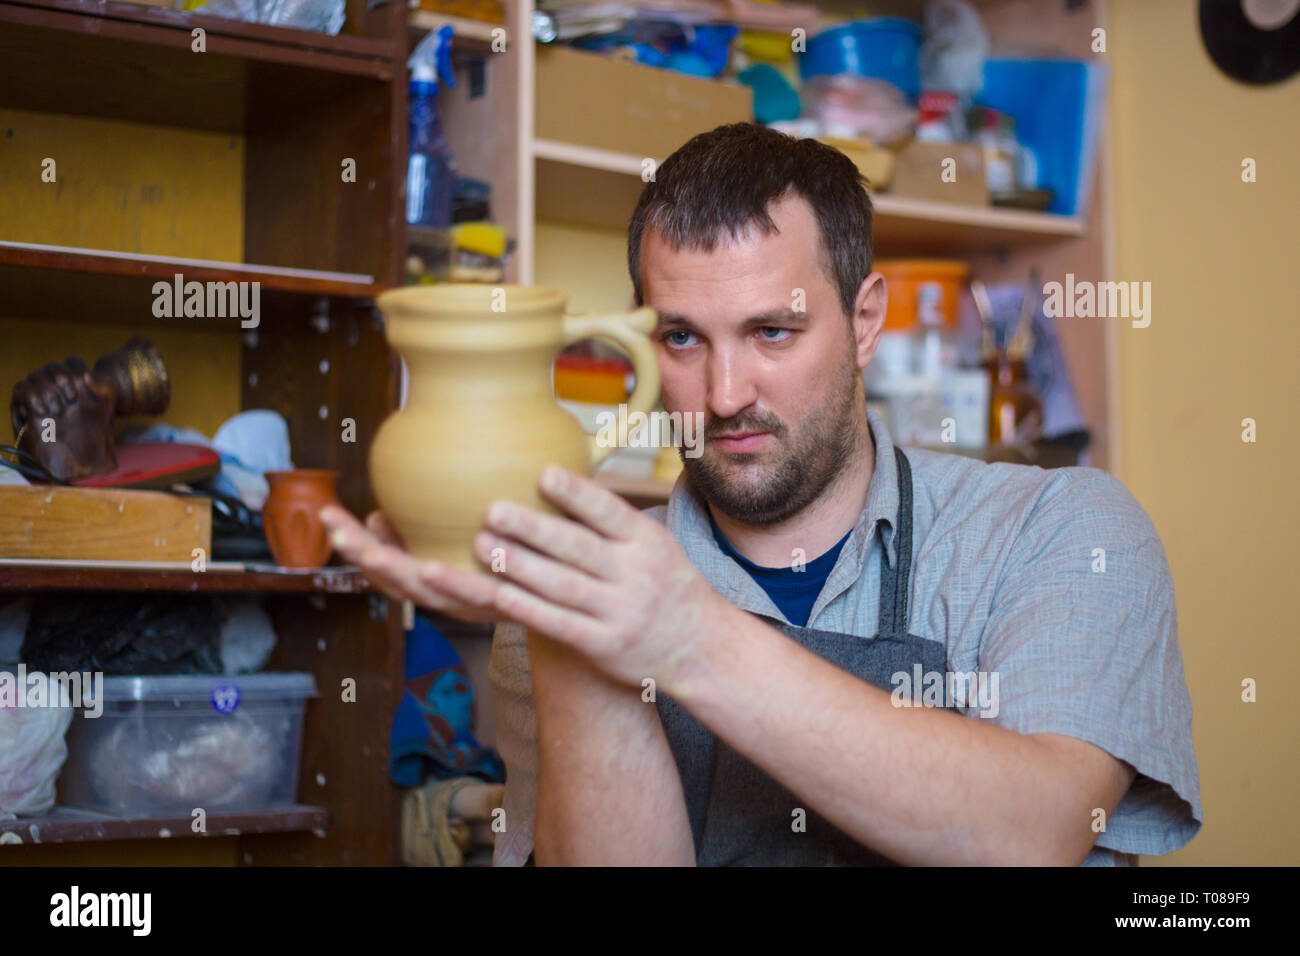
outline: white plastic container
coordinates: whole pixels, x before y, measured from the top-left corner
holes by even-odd
[[[955,445],[966,448],[982,448],[988,445],[991,382],[988,373],[981,369],[952,371],[940,381],[940,398],[955,423]]]
[[[127,816],[173,813],[248,811],[295,803],[306,699],[319,696],[310,673],[260,673],[245,675],[201,675],[104,678],[104,713],[96,719],[79,710],[68,732],[68,756],[60,783],[60,805]]]

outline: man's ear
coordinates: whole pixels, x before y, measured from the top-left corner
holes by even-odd
[[[865,368],[874,356],[884,327],[887,305],[887,291],[885,279],[881,273],[873,272],[866,277],[859,289],[851,322],[858,367]]]

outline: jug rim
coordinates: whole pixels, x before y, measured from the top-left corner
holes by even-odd
[[[544,286],[503,283],[447,283],[399,287],[380,294],[374,301],[383,313],[418,313],[428,316],[463,316],[466,310],[488,312],[503,317],[543,314],[563,314],[568,300],[566,293]],[[493,309],[494,297],[504,293],[505,309]]]

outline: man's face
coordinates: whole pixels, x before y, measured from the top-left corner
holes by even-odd
[[[704,413],[704,452],[697,458],[682,458],[693,487],[721,513],[750,525],[774,524],[800,512],[860,457],[855,415],[864,415],[859,370],[871,357],[884,320],[883,282],[874,274],[862,285],[853,322],[844,315],[836,288],[822,266],[820,233],[814,212],[805,200],[793,195],[768,207],[777,229],[766,236],[754,227],[736,242],[724,235],[711,253],[689,248],[674,251],[655,230],[646,230],[640,262],[644,302],[660,314],[655,340],[661,370],[663,403],[668,412]]]

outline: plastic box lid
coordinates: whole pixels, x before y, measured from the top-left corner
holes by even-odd
[[[191,700],[196,701],[209,701],[215,688],[232,685],[238,688],[240,700],[268,700],[305,699],[319,696],[313,674],[305,672],[266,672],[250,674],[224,675],[207,675],[105,676],[103,686],[103,697],[106,702],[119,701]]]

